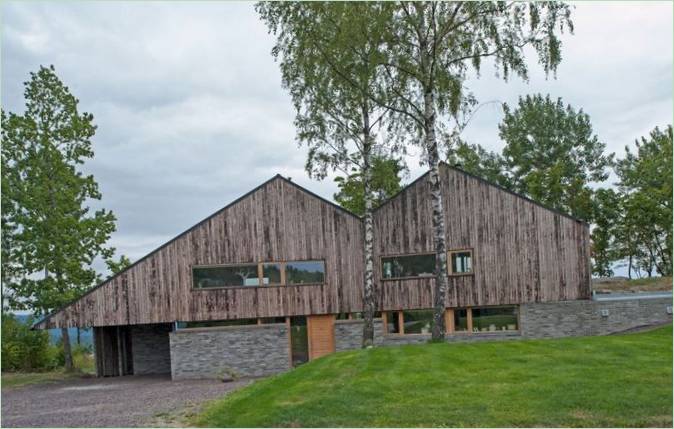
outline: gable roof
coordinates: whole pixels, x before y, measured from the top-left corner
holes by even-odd
[[[262,183],[248,192],[242,195],[225,206],[198,222],[148,253],[119,272],[105,279],[95,286],[91,288],[77,298],[54,310],[33,324],[31,328],[35,328],[48,320],[56,314],[63,310],[75,302],[85,297],[114,279],[142,262],[177,240],[183,237],[228,209],[256,192],[275,180],[280,180],[321,201],[348,215],[360,220],[363,218],[325,198],[318,195],[298,184],[279,174],[276,175]]]
[[[447,168],[471,178],[475,179],[487,185],[498,189],[547,210],[567,218],[586,225],[590,224],[586,221],[540,203],[524,195],[520,194],[488,180],[462,169],[456,165],[453,166],[442,160],[440,163],[441,168]],[[390,202],[394,200],[408,189],[423,179],[430,174],[430,170],[426,172],[413,181],[408,184],[374,210],[377,211]]]
[[[319,200],[348,215],[362,221],[362,217],[309,190],[281,175],[277,174],[205,218],[156,248],[121,271],[105,279],[76,299],[54,310],[33,324],[31,328],[36,328],[64,309],[98,289],[155,254],[162,249],[206,223],[223,212],[256,192],[275,180],[280,180]],[[441,168],[448,168],[459,173],[522,199],[547,210],[585,225],[590,226],[587,222],[583,220],[546,206],[529,198],[483,178],[468,172],[460,168],[441,161]],[[408,190],[408,189],[427,177],[431,171],[427,171],[408,184],[374,210],[376,212]]]

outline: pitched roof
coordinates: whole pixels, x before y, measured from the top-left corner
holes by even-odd
[[[251,195],[265,186],[275,180],[281,180],[314,197],[342,212],[357,219],[362,220],[362,217],[342,207],[327,199],[316,194],[279,174],[276,175],[228,204],[163,244],[156,248],[121,271],[109,277],[90,289],[80,297],[54,310],[32,325],[33,329],[73,303],[83,298],[133,267],[139,264],[160,250],[187,234],[234,205]],[[522,199],[550,211],[578,222],[589,225],[586,221],[567,214],[553,208],[548,207],[531,199],[462,169],[457,166],[452,166],[442,160],[441,166],[453,170]],[[374,210],[376,212],[384,206],[401,195],[408,189],[426,177],[431,171],[427,171],[405,186],[394,195]]]
[[[54,310],[33,324],[32,329],[46,321],[53,316],[73,303],[83,298],[122,274],[139,264],[159,251],[207,222],[229,208],[253,194],[275,180],[281,180],[293,186],[307,194],[322,201],[323,202],[348,215],[361,220],[361,217],[325,198],[318,195],[285,177],[280,174],[279,173],[231,202],[174,237],[148,253],[119,272],[107,278],[88,290],[78,298]]]

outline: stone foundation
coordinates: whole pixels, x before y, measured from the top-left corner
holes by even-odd
[[[363,329],[363,320],[358,319],[354,320],[335,320],[335,349],[337,352],[345,350],[358,349],[362,347]],[[381,334],[383,329],[383,323],[381,317],[374,320],[375,345],[381,345],[383,342],[383,338]]]
[[[215,378],[228,374],[234,374],[239,377],[256,377],[270,375],[290,369],[288,331],[286,324],[266,324],[264,325],[251,325],[186,329],[175,331],[170,334],[171,372],[173,379]]]
[[[231,372],[242,377],[266,376],[290,369],[288,330],[286,324],[268,324],[190,329],[185,329],[165,334],[170,340],[170,371],[174,379],[199,378],[216,378]],[[447,336],[446,342],[469,342],[590,335],[603,335],[622,331],[641,326],[671,322],[671,298],[643,298],[615,301],[594,301],[588,300],[524,304],[520,306],[520,331],[485,333],[460,333]],[[158,340],[159,336],[143,327],[134,327],[134,364],[138,369],[167,368],[166,360],[160,360],[156,351],[168,346]],[[334,325],[335,333],[335,348],[337,352],[361,348],[363,320],[337,320]],[[402,335],[384,334],[382,319],[375,319],[375,346],[390,346],[425,343],[431,338],[429,334]],[[138,328],[145,329],[144,333],[135,334]]]
[[[520,306],[520,329],[522,337],[531,338],[602,335],[623,331],[641,326],[672,322],[672,314],[666,311],[669,306],[671,312],[672,298],[642,298],[611,301],[598,301],[586,300],[525,304]]]

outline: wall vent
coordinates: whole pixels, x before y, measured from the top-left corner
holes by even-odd
[[[601,316],[604,317],[608,317],[609,315],[609,310],[607,309],[601,309],[600,312]]]

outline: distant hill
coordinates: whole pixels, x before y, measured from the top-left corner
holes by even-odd
[[[89,346],[93,344],[93,335],[91,329],[80,329],[80,342],[82,345]],[[61,339],[61,329],[49,329],[50,338],[51,342],[55,344]],[[69,328],[69,334],[70,340],[73,345],[77,343],[77,328]],[[26,323],[31,315],[15,315],[18,320],[25,323]]]

